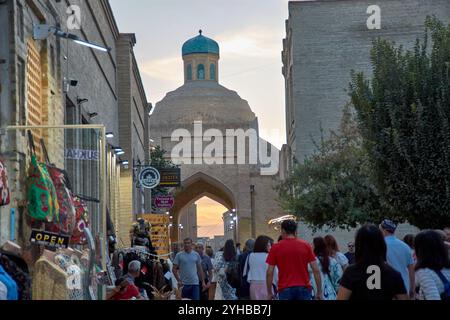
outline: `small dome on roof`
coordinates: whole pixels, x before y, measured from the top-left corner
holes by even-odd
[[[199,35],[187,41],[183,44],[182,51],[183,56],[191,54],[199,54],[203,53],[207,54],[210,53],[219,55],[220,51],[219,46],[217,42],[209,38],[202,35],[202,30],[200,30]]]

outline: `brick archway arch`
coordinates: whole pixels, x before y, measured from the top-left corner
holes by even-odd
[[[229,188],[216,179],[203,173],[199,172],[188,178],[183,181],[181,188],[175,195],[175,204],[171,211],[173,217],[173,221],[178,225],[180,218],[180,214],[182,210],[203,197],[206,196],[215,201],[221,204],[230,210],[236,207],[235,197]],[[178,242],[179,240],[178,228],[175,227],[171,229],[171,238],[172,242]]]

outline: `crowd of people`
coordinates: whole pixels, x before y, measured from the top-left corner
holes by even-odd
[[[206,247],[202,244],[194,244],[190,238],[183,241],[183,250],[176,255],[173,261],[173,273],[183,299],[194,300],[364,300],[450,300],[450,228],[423,231],[416,235],[407,235],[402,241],[395,236],[397,225],[389,220],[385,220],[378,226],[371,224],[364,225],[356,232],[355,241],[347,244],[349,250],[345,254],[340,251],[336,239],[331,235],[314,238],[311,244],[298,238],[296,221],[288,220],[281,224],[281,235],[277,242],[264,235],[247,240],[241,253],[239,244],[235,245],[233,240],[228,240],[222,249],[214,254],[212,247]]]

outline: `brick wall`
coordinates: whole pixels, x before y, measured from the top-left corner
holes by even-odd
[[[347,92],[351,70],[362,71],[369,75],[371,71],[369,55],[373,39],[380,37],[385,38],[410,49],[417,37],[423,38],[425,16],[434,14],[445,23],[450,23],[450,2],[446,0],[379,0],[375,1],[363,0],[343,0],[340,1],[290,2],[289,7],[289,18],[287,24],[287,34],[291,33],[291,41],[285,41],[285,57],[292,57],[292,68],[293,94],[292,101],[295,124],[293,136],[290,141],[295,154],[300,161],[315,149],[311,137],[320,142],[320,125],[326,134],[332,129],[337,129],[340,122],[342,108],[349,100]],[[371,30],[367,29],[367,20],[370,15],[366,13],[368,7],[375,4],[381,8],[381,30]],[[290,67],[286,58],[284,62],[285,72]],[[287,112],[289,112],[289,100],[287,100]]]

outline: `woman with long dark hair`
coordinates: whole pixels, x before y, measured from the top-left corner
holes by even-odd
[[[386,259],[387,247],[382,233],[376,225],[368,224],[360,228],[357,232],[355,242],[355,264],[348,267],[345,271],[341,281],[338,293],[338,300],[391,300],[395,299],[402,300],[408,300],[408,296],[401,274],[387,264]]]
[[[248,255],[243,270],[243,277],[247,276],[247,280],[250,284],[250,296],[251,300],[268,300],[266,280],[266,273],[269,265],[266,262],[269,252],[274,241],[269,236],[260,236],[256,239],[253,252]],[[277,269],[275,269],[274,281],[273,285],[275,285],[278,278]]]
[[[437,232],[430,230],[419,233],[416,237],[414,243],[417,259],[415,276],[416,276],[417,299],[422,300],[441,300],[444,292],[444,282],[450,282],[450,263],[447,250],[443,240]]]
[[[337,296],[337,292],[339,287],[339,282],[342,276],[343,272],[342,268],[338,262],[334,258],[330,256],[329,250],[323,237],[317,237],[313,239],[313,247],[317,262],[319,266],[322,283],[323,300],[336,300]],[[313,289],[314,295],[316,294],[317,290],[316,284],[313,275],[311,267],[308,268]]]
[[[341,252],[340,252],[338,244],[334,236],[330,235],[325,235],[324,240],[328,248],[329,253],[332,258],[333,258],[339,263],[343,270],[345,270],[349,264],[349,262],[346,256]]]
[[[234,279],[238,276],[240,280],[239,269],[239,265],[238,265],[236,249],[233,240],[227,240],[224,246],[223,253],[216,257],[216,264],[214,268],[217,272],[217,282],[220,287],[222,294],[223,300],[237,300],[236,292],[236,288],[232,286],[234,284],[229,282],[230,279]],[[235,275],[237,269],[237,275]]]

